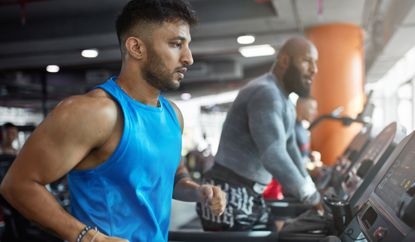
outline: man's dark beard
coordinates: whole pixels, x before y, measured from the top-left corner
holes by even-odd
[[[294,92],[301,97],[306,97],[310,96],[310,90],[306,84],[303,84],[302,80],[302,76],[300,71],[294,64],[290,63],[283,77],[283,82],[287,92]]]
[[[148,51],[148,59],[146,64],[143,68],[143,76],[148,83],[152,86],[156,88],[161,91],[175,90],[179,88],[179,85],[174,85],[176,84],[172,81],[173,77],[173,74],[168,72],[167,68],[164,63],[160,56],[156,53],[152,47],[148,45],[149,46]]]

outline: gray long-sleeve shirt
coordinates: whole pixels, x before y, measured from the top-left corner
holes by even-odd
[[[314,185],[304,167],[299,149],[296,144],[294,127],[296,114],[294,106],[289,99],[287,94],[282,90],[273,74],[269,73],[252,81],[240,91],[227,115],[223,128],[218,151],[215,158],[218,163],[232,170],[236,173],[246,178],[259,183],[266,184],[274,177],[281,183],[285,190],[305,203],[316,204],[319,198]]]

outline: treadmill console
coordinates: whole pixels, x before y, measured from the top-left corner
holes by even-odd
[[[361,131],[356,135],[348,146],[348,147],[344,152],[337,160],[335,165],[330,171],[324,179],[318,184],[319,190],[324,190],[330,187],[339,187],[343,181],[345,176],[349,170],[352,165],[356,162],[366,147],[369,142],[369,138],[371,130],[371,126],[367,127],[363,127]]]
[[[379,161],[383,164],[397,144],[402,140],[405,135],[405,130],[395,122],[393,122],[383,129],[367,146],[360,157],[350,168],[341,185],[340,195],[343,195],[343,199],[348,199],[353,196],[356,191],[365,179],[365,185],[360,190],[363,192],[373,179],[377,172],[373,172],[369,173]],[[359,200],[364,202],[367,198],[359,199]],[[360,198],[362,194],[357,194]],[[381,168],[378,165],[377,170]]]
[[[337,173],[344,175],[346,172],[354,162],[356,162],[359,157],[361,153],[365,148],[368,143],[371,130],[371,127],[363,127],[363,128],[353,139],[344,153],[338,160],[335,168]]]
[[[401,203],[397,198],[401,197],[406,193],[414,186],[415,178],[415,146],[413,150],[409,150],[405,152],[403,156],[396,160],[394,164],[376,188],[375,193],[394,213],[398,213]]]
[[[370,193],[369,200],[361,206],[356,216],[343,232],[342,237],[342,241],[380,241],[384,242],[415,241],[415,148],[415,131],[401,142],[383,166],[371,184],[373,188],[368,190]]]

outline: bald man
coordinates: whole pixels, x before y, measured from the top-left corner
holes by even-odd
[[[205,182],[219,186],[227,193],[228,203],[224,213],[220,216],[214,216],[204,204],[198,204],[197,210],[204,229],[211,231],[245,231],[255,229],[269,229],[268,209],[262,197],[263,190],[273,177],[279,180],[286,191],[290,194],[306,204],[313,205],[318,205],[320,201],[320,196],[315,186],[303,165],[302,158],[296,143],[294,130],[296,116],[295,109],[288,96],[292,91],[303,97],[309,96],[311,84],[314,76],[317,72],[317,64],[318,54],[314,45],[309,41],[303,38],[298,37],[287,40],[280,50],[271,71],[253,80],[241,89],[230,110],[225,121],[214,166],[204,176]]]

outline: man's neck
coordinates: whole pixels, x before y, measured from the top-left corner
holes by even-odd
[[[289,89],[288,91],[285,84],[283,80],[284,78],[284,73],[281,69],[276,66],[270,71],[275,75],[277,84],[278,84],[284,93],[288,96],[290,93]]]
[[[121,72],[117,80],[116,81],[120,88],[132,98],[137,101],[144,104],[157,107],[159,105],[158,100],[161,91],[157,89],[152,86],[144,79],[142,77],[139,73],[125,72]]]

